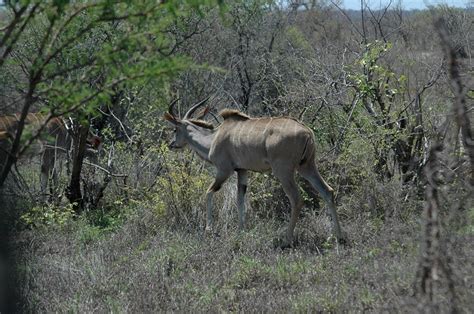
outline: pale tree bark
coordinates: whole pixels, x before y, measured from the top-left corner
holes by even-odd
[[[448,32],[446,28],[444,19],[440,18],[435,24],[440,37],[442,46],[445,52],[445,55],[448,61],[448,69],[450,80],[454,93],[455,99],[453,108],[453,112],[456,122],[460,129],[462,142],[470,163],[470,179],[469,181],[472,188],[474,185],[474,142],[473,133],[471,129],[471,123],[468,114],[466,95],[466,90],[460,76],[460,66],[458,58],[458,53],[450,41]]]
[[[441,231],[439,217],[439,176],[440,166],[438,158],[439,153],[443,150],[441,144],[435,144],[431,149],[429,158],[425,168],[425,174],[427,182],[425,193],[426,201],[423,213],[424,223],[423,240],[421,252],[421,258],[416,278],[415,294],[421,297],[423,302],[420,306],[432,305],[437,302],[435,301],[436,284],[441,285],[443,278],[447,286],[452,313],[457,313],[457,301],[452,273],[449,263],[448,257],[445,252],[446,251],[441,238]]]
[[[425,302],[432,305],[436,302],[435,298],[436,288],[441,286],[443,278],[444,279],[450,301],[451,313],[457,313],[457,299],[452,271],[450,265],[449,257],[443,244],[447,242],[441,238],[441,225],[439,217],[440,197],[442,183],[441,176],[442,165],[438,158],[444,147],[437,141],[431,149],[429,158],[424,170],[427,183],[425,192],[426,200],[424,211],[424,234],[420,262],[416,278],[416,294],[421,296]],[[453,115],[461,134],[463,146],[470,166],[467,171],[469,176],[468,185],[468,194],[472,191],[474,180],[474,145],[465,94],[465,89],[461,79],[458,54],[449,38],[444,20],[440,18],[434,23],[441,40],[441,45],[444,50],[447,61],[448,71],[455,98],[453,104]]]

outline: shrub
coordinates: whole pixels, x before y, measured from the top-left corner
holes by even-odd
[[[189,158],[187,154],[184,161],[179,159],[179,156],[171,156],[172,152],[166,151],[166,161],[164,164],[165,172],[158,178],[154,187],[148,198],[151,205],[156,216],[165,219],[168,225],[176,225],[197,226],[202,216],[204,202],[203,198],[209,185],[213,181],[201,167],[201,163]]]
[[[63,226],[67,223],[70,222],[75,215],[75,211],[73,209],[73,204],[61,205],[47,204],[42,205],[34,206],[27,211],[20,217],[20,221],[27,227],[38,228],[54,226]]]

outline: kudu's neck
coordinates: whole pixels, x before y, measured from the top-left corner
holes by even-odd
[[[211,145],[215,135],[215,131],[210,129],[205,128],[192,124],[191,124],[186,127],[188,132],[186,138],[187,142],[191,149],[197,153],[200,157],[209,162],[209,157],[208,157]]]

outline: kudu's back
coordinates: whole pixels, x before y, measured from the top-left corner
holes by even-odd
[[[42,137],[31,145],[25,154],[30,157],[43,152],[48,147],[52,147],[56,146],[64,149],[69,146],[70,139],[68,136],[66,128],[61,118],[55,118],[51,119],[44,128]],[[19,121],[19,114],[16,115],[0,116],[0,167],[5,162],[11,143],[15,136]],[[30,132],[34,133],[45,121],[45,117],[38,113],[29,113],[25,120],[25,134]]]
[[[209,154],[210,161],[219,166],[231,167],[235,169],[246,169],[256,171],[268,171],[276,164],[283,162],[289,167],[296,168],[304,161],[314,157],[314,137],[312,131],[294,119],[281,117],[275,118],[251,118],[237,111],[231,110],[226,110],[221,113],[225,120],[218,129]]]

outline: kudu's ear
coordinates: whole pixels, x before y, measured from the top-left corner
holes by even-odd
[[[164,119],[175,126],[178,124],[178,120],[172,115],[170,113],[166,112],[163,116],[163,120]]]
[[[207,101],[209,100],[210,96],[205,99],[193,105],[186,113],[182,119],[185,120],[192,118],[193,113],[201,106]]]
[[[0,140],[5,140],[9,139],[8,140],[12,139],[12,135],[9,132],[5,131],[0,131]]]
[[[93,139],[93,147],[98,150],[101,148],[102,148],[102,139],[98,136],[94,136]]]
[[[211,107],[207,106],[197,114],[196,118],[198,119],[202,119],[209,113],[210,109],[210,108]]]

